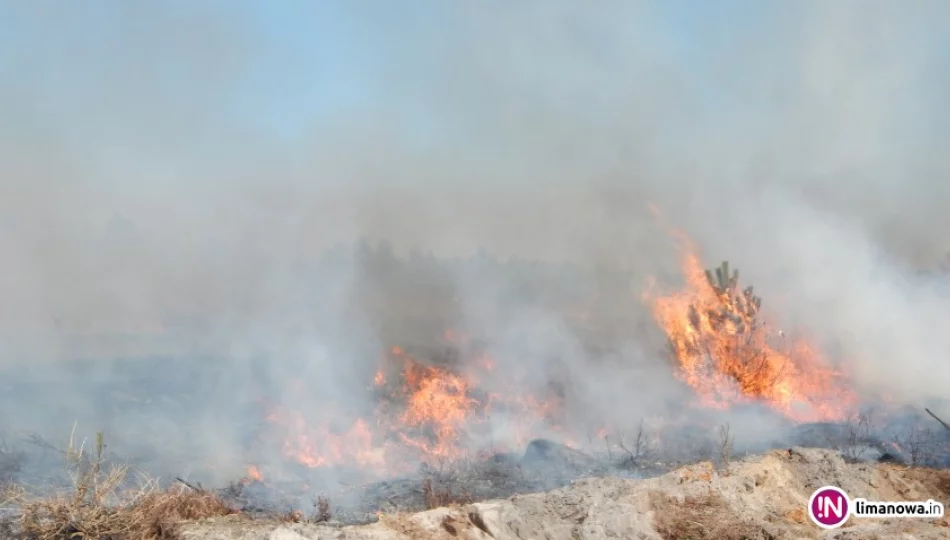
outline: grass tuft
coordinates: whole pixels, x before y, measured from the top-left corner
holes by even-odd
[[[231,514],[236,512],[213,493],[188,486],[174,486],[160,490],[154,481],[145,481],[137,489],[128,489],[128,468],[114,465],[106,467],[103,460],[104,440],[100,432],[96,437],[96,449],[91,457],[86,456],[82,445],[75,446],[71,437],[69,446],[64,453],[71,482],[70,489],[45,497],[32,498],[22,493],[17,494],[18,519],[11,523],[10,534],[19,540],[173,540],[179,537],[177,524],[182,521],[200,519]]]

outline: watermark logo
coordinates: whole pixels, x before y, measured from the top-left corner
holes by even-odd
[[[849,518],[851,507],[851,502],[844,491],[834,486],[825,486],[815,491],[809,500],[808,511],[810,517],[815,524],[824,529],[832,529],[840,527]]]
[[[944,517],[944,507],[942,503],[932,500],[891,502],[869,501],[863,498],[850,499],[844,491],[834,486],[825,486],[815,491],[810,498],[808,505],[809,516],[816,525],[824,529],[834,529],[840,527],[852,516],[862,518],[915,518],[932,519]]]

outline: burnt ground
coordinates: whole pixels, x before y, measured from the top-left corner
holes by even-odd
[[[872,420],[843,423],[791,424],[754,442],[733,439],[727,453],[715,420],[692,411],[684,420],[662,427],[661,440],[640,441],[635,432],[622,444],[615,440],[588,440],[580,451],[540,438],[511,453],[482,452],[467,458],[425,464],[405,474],[383,479],[368,479],[358,472],[334,468],[312,469],[284,461],[260,482],[245,478],[245,463],[261,463],[259,448],[262,413],[257,403],[242,389],[236,389],[223,364],[206,358],[199,362],[159,358],[134,362],[76,363],[52,376],[46,371],[25,371],[0,380],[0,406],[9,418],[23,420],[19,426],[1,426],[0,481],[15,481],[39,492],[69,486],[63,465],[63,451],[74,424],[106,434],[106,461],[127,464],[168,484],[178,480],[215,489],[232,504],[250,515],[268,515],[296,510],[309,514],[317,497],[329,499],[334,522],[362,523],[376,520],[378,512],[412,512],[453,502],[465,503],[557,489],[581,477],[652,478],[701,459],[720,462],[771,449],[799,446],[835,449],[848,462],[885,462],[913,466],[950,467],[950,432],[920,410],[889,410]],[[241,440],[223,442],[219,447],[236,446],[241,450],[230,456],[208,455],[206,429],[242,434]],[[220,404],[222,397],[231,397],[234,404],[208,424],[193,411],[207,411],[209,400]],[[59,407],[36,412],[37,396],[66,396],[52,402]]]

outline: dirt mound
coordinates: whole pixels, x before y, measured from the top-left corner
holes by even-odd
[[[837,485],[851,496],[877,500],[933,500],[950,503],[950,471],[918,469],[879,463],[847,464],[838,453],[828,450],[796,448],[775,451],[741,460],[717,471],[709,461],[685,467],[660,477],[643,480],[612,478],[583,479],[558,490],[408,514],[384,515],[373,525],[338,527],[304,524],[284,524],[233,517],[186,524],[182,530],[186,540],[404,539],[451,538],[508,540],[541,538],[559,540],[618,538],[667,540],[688,538],[696,540],[783,539],[830,538],[839,539],[883,539],[896,538],[941,539],[950,537],[950,519],[873,520],[852,518],[839,530],[822,531],[810,522],[805,509],[812,491],[826,485]]]

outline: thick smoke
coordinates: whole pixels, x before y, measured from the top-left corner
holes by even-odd
[[[903,401],[937,399],[947,391],[950,306],[937,278],[919,276],[918,268],[935,264],[948,247],[944,145],[947,115],[942,105],[950,8],[945,2],[643,3],[605,1],[594,5],[569,2],[458,2],[295,4],[276,6],[108,3],[92,7],[35,2],[0,7],[0,134],[0,219],[2,364],[67,382],[0,412],[7,429],[65,433],[74,420],[135,441],[130,425],[240,462],[236,406],[265,381],[305,409],[340,402],[355,410],[371,406],[354,397],[372,378],[378,351],[451,322],[494,338],[499,353],[523,360],[541,385],[553,377],[570,380],[584,416],[635,421],[641,410],[672,395],[673,384],[640,294],[649,277],[675,281],[676,247],[667,226],[694,238],[709,265],[727,258],[756,286],[774,319],[808,332],[855,370],[857,384]],[[594,298],[622,345],[616,356],[596,354],[558,311],[511,291],[510,279],[473,264],[426,283],[441,293],[418,297],[383,264],[370,268],[351,247],[359,239],[386,240],[396,256],[468,257],[481,248],[492,255],[577,264],[584,270],[560,282]],[[106,382],[119,375],[106,368],[74,368],[77,358],[187,358],[219,369],[206,409],[189,411],[189,430],[148,417],[118,420],[95,411],[82,381]]]

